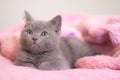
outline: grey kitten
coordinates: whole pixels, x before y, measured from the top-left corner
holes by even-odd
[[[21,41],[21,47],[17,56],[16,61],[15,59],[15,64],[21,66],[25,66],[32,67],[43,70],[59,70],[70,69],[74,67],[74,64],[77,59],[85,56],[89,56],[96,55],[96,52],[92,49],[85,43],[81,42],[80,40],[69,38],[61,38],[59,34],[60,34],[61,28],[62,20],[60,15],[58,15],[51,20],[49,21],[37,21],[32,18],[28,12],[25,12],[26,23],[21,33],[21,38],[20,43]]]

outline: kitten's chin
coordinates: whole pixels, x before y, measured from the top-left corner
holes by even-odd
[[[38,46],[34,44],[30,47],[31,52],[34,53],[38,53],[40,50],[39,46]]]
[[[31,49],[29,49],[31,53],[35,53],[35,54],[47,51],[50,51],[48,49],[44,48],[39,48],[41,47],[35,44],[34,44],[29,48]]]

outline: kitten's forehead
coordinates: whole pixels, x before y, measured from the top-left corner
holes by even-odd
[[[32,24],[33,27],[37,27],[44,28],[48,26],[48,22],[42,21],[33,21]]]
[[[50,28],[51,26],[51,24],[49,22],[45,21],[33,21],[28,24],[28,29],[30,25],[31,28],[33,28],[31,29],[37,31],[42,30],[46,30]]]

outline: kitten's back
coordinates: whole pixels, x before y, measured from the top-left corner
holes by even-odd
[[[91,56],[99,54],[98,52],[93,49],[86,43],[74,38],[61,38],[60,46],[64,56],[65,56],[68,61],[71,61],[69,62],[73,64],[70,65],[74,65],[75,61],[80,58],[83,57],[87,56]]]

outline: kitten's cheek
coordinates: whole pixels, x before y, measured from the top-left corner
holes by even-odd
[[[16,34],[14,35],[15,34],[8,36],[6,36],[1,42],[1,51],[4,56],[12,60],[14,60],[16,57],[17,51],[18,53],[19,45],[19,37],[16,36]]]

